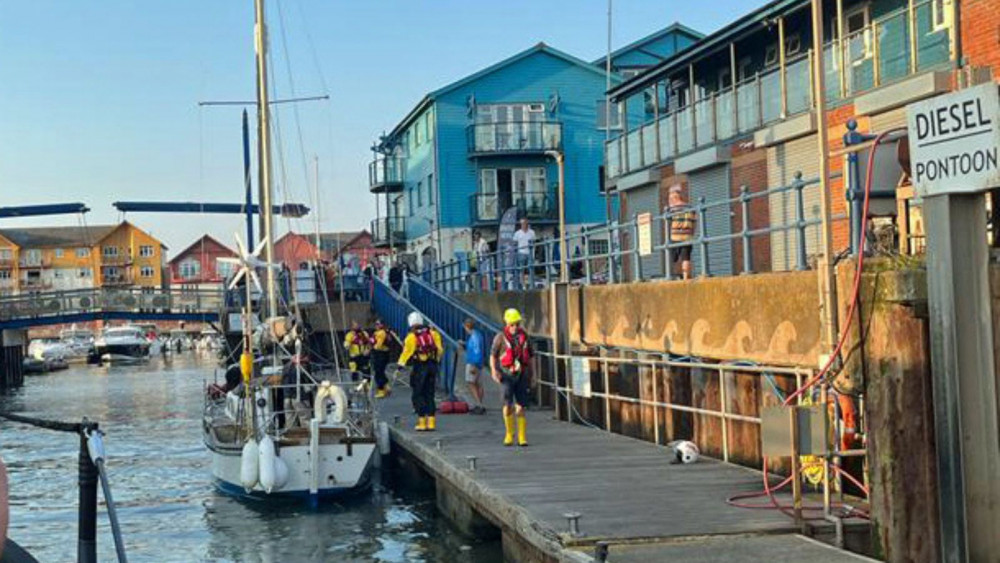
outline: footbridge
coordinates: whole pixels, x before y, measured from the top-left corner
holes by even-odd
[[[0,298],[0,330],[25,329],[39,326],[96,321],[120,320],[135,321],[189,321],[218,322],[225,302],[222,289],[188,289],[172,288],[168,289],[134,288],[93,288],[73,290],[41,292]]]

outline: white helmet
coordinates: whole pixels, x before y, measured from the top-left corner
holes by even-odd
[[[407,318],[409,327],[419,326],[424,324],[424,319],[422,315],[418,312],[414,311],[409,314]]]
[[[669,445],[674,449],[674,459],[671,463],[678,463],[689,464],[694,463],[699,459],[700,451],[696,444],[690,441],[685,441],[681,441],[673,442]]]

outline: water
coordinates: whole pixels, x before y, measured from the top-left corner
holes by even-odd
[[[100,423],[105,432],[111,482],[130,561],[237,561],[260,562],[324,561],[502,561],[497,542],[480,543],[460,535],[436,514],[432,493],[404,489],[387,474],[378,475],[372,491],[341,502],[326,501],[318,510],[293,501],[278,504],[237,500],[217,492],[212,485],[209,456],[201,441],[202,387],[212,376],[212,364],[207,359],[199,361],[192,352],[170,361],[153,360],[148,366],[107,368],[79,366],[49,375],[28,377],[24,388],[0,399],[0,407],[6,411],[74,422],[85,416]],[[0,454],[7,464],[11,483],[11,537],[45,563],[76,560],[77,474],[78,437],[0,421]],[[98,553],[102,561],[114,561],[114,548],[105,512],[99,510]]]

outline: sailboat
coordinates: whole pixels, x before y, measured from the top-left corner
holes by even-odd
[[[272,192],[270,174],[270,136],[264,0],[255,0],[259,173],[261,193],[262,238],[255,248],[248,248],[236,233],[238,258],[219,258],[239,268],[228,286],[242,303],[240,315],[225,315],[227,322],[240,323],[239,362],[227,367],[224,382],[216,382],[206,390],[202,438],[212,455],[212,472],[219,490],[237,495],[261,498],[305,496],[315,501],[320,497],[353,493],[368,487],[377,452],[373,389],[366,382],[354,382],[349,371],[335,363],[331,371],[310,370],[303,348],[305,326],[294,302],[280,304],[275,279],[281,268],[274,261]],[[267,273],[263,288],[257,272]]]

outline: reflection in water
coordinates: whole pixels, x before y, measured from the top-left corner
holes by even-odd
[[[476,543],[457,534],[435,513],[433,496],[394,490],[387,475],[368,493],[310,510],[304,503],[289,501],[278,503],[238,500],[217,493],[212,485],[208,457],[201,441],[202,387],[212,376],[211,360],[198,361],[192,352],[165,363],[157,358],[148,365],[110,368],[79,366],[63,372],[29,378],[24,388],[0,399],[0,410],[62,420],[78,420],[84,416],[99,421],[105,431],[111,480],[130,561],[243,561],[259,563],[305,561],[501,561],[498,543]],[[11,482],[11,524],[9,535],[43,561],[75,561],[77,504],[76,463],[80,441],[73,436],[0,421],[0,453],[7,463]],[[99,514],[99,559],[114,560],[113,544],[104,511]]]

